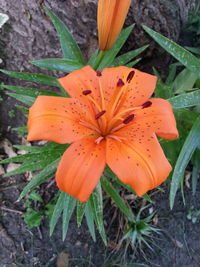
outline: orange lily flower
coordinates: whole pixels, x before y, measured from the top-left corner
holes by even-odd
[[[88,199],[103,173],[106,163],[124,184],[128,184],[134,189],[138,196],[141,196],[149,190],[158,186],[167,178],[172,168],[166,158],[157,139],[156,135],[165,139],[173,139],[178,137],[176,124],[171,105],[168,101],[162,99],[150,98],[155,88],[156,82],[156,77],[137,70],[125,67],[107,68],[100,72],[95,72],[89,65],[58,80],[72,98],[45,96],[39,96],[30,109],[28,123],[28,140],[48,140],[63,144],[72,143],[63,155],[56,173],[56,179],[59,189],[84,202]]]
[[[131,0],[99,0],[98,5],[98,14],[97,18],[98,30],[99,42],[99,46],[102,51],[111,49],[115,42],[122,28],[128,12],[131,2]]]

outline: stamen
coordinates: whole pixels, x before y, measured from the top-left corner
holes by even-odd
[[[95,140],[95,143],[98,144],[105,138],[101,136],[99,137]]]
[[[103,75],[102,74],[101,71],[96,71],[96,75],[99,77]]]
[[[97,132],[100,133],[100,130],[95,126],[88,122],[86,122],[82,120],[80,120],[79,124],[80,124],[84,126]]]
[[[143,109],[146,108],[150,107],[152,104],[152,102],[150,101],[145,102],[143,105],[142,103],[142,107]]]
[[[107,137],[111,138],[120,142],[122,142],[122,140],[126,140],[127,139],[119,136],[113,135],[108,135]]]
[[[124,119],[123,123],[126,124],[130,123],[134,118],[134,116],[136,115],[132,114],[130,115],[125,119]]]
[[[97,120],[106,113],[106,110],[104,110],[95,115],[95,119]]]
[[[127,82],[130,83],[134,76],[135,72],[136,71],[132,71],[128,74],[127,78]]]
[[[92,93],[92,91],[90,90],[85,90],[81,93],[86,96],[87,95]]]
[[[117,87],[121,87],[125,85],[123,84],[125,84],[121,78],[120,78],[117,83]]]

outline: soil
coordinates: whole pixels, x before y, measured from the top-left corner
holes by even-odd
[[[97,233],[97,243],[93,242],[85,223],[78,229],[74,217],[71,221],[66,241],[61,242],[61,222],[59,222],[52,237],[50,239],[48,220],[46,216],[39,228],[28,229],[23,219],[23,215],[25,211],[25,201],[16,202],[25,182],[27,177],[22,175],[0,179],[0,267],[40,267],[69,266],[73,267],[96,266],[116,266],[120,263],[127,264],[139,263],[145,266],[174,267],[200,267],[200,229],[198,220],[194,223],[186,217],[191,210],[200,210],[200,185],[198,185],[196,196],[192,196],[191,190],[186,187],[185,194],[186,205],[184,207],[180,191],[177,196],[174,209],[170,212],[168,199],[169,193],[167,182],[163,187],[164,193],[156,190],[152,193],[153,204],[148,207],[157,213],[154,222],[155,226],[161,230],[159,235],[154,234],[152,239],[155,244],[152,251],[144,245],[142,251],[135,253],[130,247],[125,255],[125,243],[117,253],[114,249],[114,242],[119,225],[117,219],[108,228],[112,214],[108,205],[105,209],[105,225],[108,230],[109,246],[105,247]],[[54,57],[61,57],[61,52],[52,25],[44,13],[42,6],[43,2],[53,9],[69,26],[87,56],[95,49],[97,44],[94,13],[97,1],[69,1],[46,1],[10,1],[0,0],[0,11],[10,14],[10,20],[3,29],[0,42],[3,62],[2,68],[19,71],[41,72],[47,74],[61,76],[60,73],[42,71],[27,62],[39,58]],[[18,126],[22,126],[25,120],[21,113],[15,107],[16,102],[3,94],[3,101],[0,106],[1,141],[9,138],[12,144],[21,143],[21,140],[11,128]],[[42,196],[47,198],[55,194],[56,190],[53,184],[48,190],[45,184],[41,189]],[[1,80],[5,83],[31,86],[30,84],[17,81],[1,75]],[[13,109],[16,117],[12,118],[7,113]],[[166,63],[162,64],[162,60],[156,62],[164,70]],[[141,11],[143,5],[151,6],[149,1],[142,1]],[[5,151],[0,147],[0,155],[5,158]],[[82,24],[78,19],[78,14],[82,14],[81,18]],[[182,4],[188,7],[187,1],[182,1]],[[58,265],[60,258],[65,263]],[[147,55],[155,62],[155,59],[151,55]],[[65,12],[69,15],[66,19]],[[66,3],[66,11],[63,10]],[[178,32],[174,37],[178,38]],[[78,27],[82,28],[77,32]],[[88,21],[88,17],[93,18]],[[131,48],[127,44],[127,49]]]

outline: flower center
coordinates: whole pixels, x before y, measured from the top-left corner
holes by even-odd
[[[90,108],[94,114],[94,121],[90,122],[82,120],[81,119],[79,123],[84,126],[88,128],[92,129],[97,136],[96,143],[99,144],[105,138],[111,138],[121,142],[125,139],[124,138],[115,133],[129,124],[134,122],[135,113],[137,109],[138,110],[150,107],[152,104],[151,100],[146,102],[140,106],[135,107],[125,108],[123,106],[125,102],[127,95],[127,89],[135,74],[133,70],[129,72],[125,81],[121,78],[119,78],[112,96],[108,103],[106,103],[105,98],[104,92],[102,84],[102,73],[99,71],[96,72],[98,81],[100,101],[96,100],[99,99],[94,95],[92,90],[85,90],[81,93],[87,98]]]

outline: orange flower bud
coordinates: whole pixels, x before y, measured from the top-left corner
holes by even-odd
[[[115,42],[122,28],[129,9],[131,2],[131,0],[99,0],[98,5],[98,16],[97,20],[98,26],[99,46],[102,51],[111,49]]]

